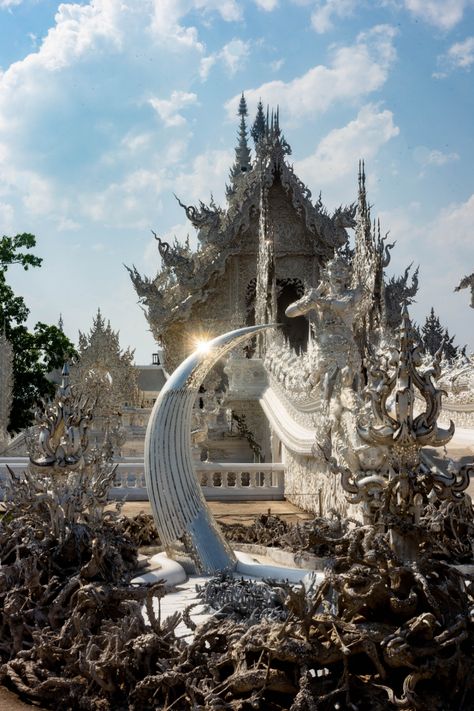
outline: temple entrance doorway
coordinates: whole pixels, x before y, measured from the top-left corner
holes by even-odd
[[[299,278],[289,278],[287,279],[277,279],[277,323],[282,325],[280,327],[292,348],[298,352],[307,351],[309,325],[306,316],[301,316],[290,318],[285,315],[285,311],[288,306],[301,298],[305,291],[303,283]],[[255,310],[256,278],[253,278],[249,283],[246,290],[246,320],[245,325],[250,326],[255,324]],[[250,345],[245,348],[249,358],[255,351],[256,338],[253,338]]]
[[[299,316],[290,318],[285,315],[286,308],[292,303],[300,299],[304,293],[304,286],[301,280],[297,278],[277,279],[277,322],[292,348],[298,352],[307,351],[309,325],[306,316]]]

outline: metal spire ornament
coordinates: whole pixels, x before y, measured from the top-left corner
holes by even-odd
[[[416,335],[411,323],[406,306],[403,307],[398,348],[390,354],[385,354],[385,363],[373,363],[369,371],[370,381],[365,393],[371,404],[371,422],[367,425],[358,427],[359,436],[367,444],[386,452],[388,463],[388,475],[379,475],[369,482],[346,470],[342,471],[342,485],[352,503],[365,502],[367,511],[376,509],[377,521],[389,531],[391,544],[395,552],[401,559],[412,560],[418,558],[421,538],[417,530],[422,514],[429,502],[461,499],[469,483],[469,466],[462,467],[457,471],[453,468],[446,473],[426,464],[422,452],[423,446],[440,447],[448,443],[454,434],[454,425],[451,421],[448,429],[439,428],[437,422],[441,409],[442,390],[437,388],[432,381],[440,375],[441,348],[435,356],[430,368],[420,371],[422,360]],[[374,507],[369,500],[377,498],[378,505]]]
[[[65,364],[62,371],[62,379],[53,401],[49,404],[45,405],[44,412],[36,413],[36,418],[39,429],[39,434],[37,444],[37,451],[30,454],[30,462],[34,467],[47,468],[49,473],[56,473],[61,474],[66,470],[71,470],[85,466],[84,455],[88,445],[87,429],[91,419],[90,408],[84,408],[72,391],[69,379],[69,366]]]

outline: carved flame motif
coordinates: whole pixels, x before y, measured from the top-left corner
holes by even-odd
[[[398,457],[401,450],[421,449],[425,445],[436,447],[442,446],[449,442],[454,433],[454,426],[452,422],[446,431],[437,426],[437,422],[441,409],[441,399],[444,391],[435,387],[431,378],[440,376],[441,351],[435,355],[431,368],[420,373],[418,369],[422,362],[420,350],[405,306],[402,313],[402,324],[400,330],[400,347],[391,362],[396,366],[391,374],[378,366],[370,371],[377,381],[369,386],[367,394],[371,400],[375,424],[358,428],[359,434],[363,440],[369,443],[396,447]],[[414,410],[416,401],[415,388],[425,401],[426,409],[416,416]],[[394,408],[389,408],[388,403],[390,396],[395,396]]]
[[[388,461],[386,471],[371,472],[370,476],[361,477],[349,471],[339,469],[342,485],[352,503],[363,502],[370,522],[377,522],[389,530],[392,547],[401,558],[417,559],[421,539],[415,530],[429,501],[461,499],[468,485],[471,466],[449,467],[446,473],[428,465],[421,449],[426,445],[437,447],[445,445],[454,435],[453,423],[445,430],[438,427],[437,420],[441,410],[441,399],[444,391],[435,387],[432,378],[440,375],[441,349],[435,356],[430,368],[420,372],[421,359],[418,343],[405,305],[402,312],[399,347],[395,352],[385,356],[385,362],[374,364],[370,370],[370,381],[365,393],[371,404],[372,420],[370,424],[358,427],[359,436],[367,444],[385,450]],[[424,400],[424,410],[416,415],[416,406]]]

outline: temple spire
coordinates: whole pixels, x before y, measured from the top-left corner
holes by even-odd
[[[237,182],[242,175],[250,171],[252,168],[250,153],[247,140],[247,134],[246,117],[248,113],[246,101],[243,92],[239,103],[238,114],[240,117],[240,122],[238,138],[238,144],[235,150],[235,160],[229,175],[232,184],[226,188],[226,193],[229,200],[235,192],[237,186]]]
[[[246,101],[243,92],[239,104],[238,115],[240,115],[239,137],[238,144],[235,150],[236,158],[231,177],[237,177],[237,175],[250,171],[251,169],[250,151],[247,140],[247,134],[246,117],[248,113]]]
[[[358,199],[356,215],[355,236],[355,251],[353,263],[352,278],[352,287],[358,286],[365,281],[368,266],[372,261],[375,250],[375,238],[377,231],[375,219],[372,227],[371,220],[370,207],[367,201],[365,167],[364,161],[360,159],[358,171]]]
[[[365,164],[364,160],[359,160],[358,185],[358,214],[363,217],[370,222],[370,209],[367,204],[366,182],[365,169]]]
[[[266,132],[266,124],[262,101],[260,99],[257,108],[257,113],[251,131],[251,135],[253,139],[256,150],[259,144],[264,137]]]

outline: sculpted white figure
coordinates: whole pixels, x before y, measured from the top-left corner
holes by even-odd
[[[349,269],[342,258],[336,256],[327,266],[320,283],[315,289],[311,289],[300,299],[286,308],[286,316],[293,317],[306,314],[312,310],[315,314],[314,330],[316,337],[316,368],[310,377],[312,385],[316,386],[322,379],[324,398],[326,402],[330,400],[336,381],[340,380],[343,385],[358,388],[361,361],[352,330],[355,310],[362,298],[363,291],[359,288],[353,289],[348,287],[350,280]]]

